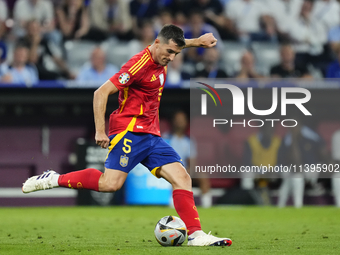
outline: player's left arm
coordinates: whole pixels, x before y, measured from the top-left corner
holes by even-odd
[[[210,48],[216,46],[217,40],[212,33],[207,33],[197,38],[189,39],[185,39],[186,46],[185,44],[184,48],[193,47],[197,47]]]

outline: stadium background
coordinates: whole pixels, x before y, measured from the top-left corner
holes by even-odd
[[[293,86],[301,86],[300,82],[311,91],[313,100],[310,105],[313,116],[307,124],[321,135],[325,142],[330,158],[332,154],[332,136],[340,127],[338,100],[339,96],[339,83],[335,80],[325,80],[337,76],[330,76],[329,65],[337,61],[338,44],[340,40],[335,42],[330,32],[339,27],[340,10],[338,1],[329,1],[333,7],[322,9],[324,16],[333,17],[330,10],[337,10],[334,20],[328,21],[319,16],[313,18],[328,39],[316,42],[322,49],[317,56],[307,51],[297,52],[305,42],[300,42],[288,28],[281,28],[274,11],[262,10],[265,5],[274,2],[279,6],[285,1],[250,0],[262,6],[257,20],[259,24],[257,31],[244,32],[238,24],[239,18],[228,16],[227,7],[233,2],[243,2],[243,0],[218,1],[144,1],[142,6],[139,1],[113,1],[117,9],[129,7],[129,11],[124,11],[124,17],[112,18],[110,22],[122,22],[129,19],[129,26],[121,30],[95,27],[91,12],[94,1],[40,1],[49,2],[53,9],[52,28],[40,36],[46,39],[53,50],[49,58],[44,59],[43,65],[58,78],[46,80],[41,79],[36,84],[29,81],[21,83],[11,82],[10,78],[14,56],[14,50],[17,45],[22,45],[20,39],[26,35],[26,26],[20,27],[20,15],[15,17],[15,7],[20,1],[0,1],[6,4],[8,9],[7,14],[0,18],[1,26],[0,40],[3,44],[1,52],[0,93],[0,170],[0,206],[37,205],[56,205],[93,204],[85,193],[85,202],[72,191],[54,196],[24,198],[20,193],[21,183],[28,177],[51,168],[63,173],[79,169],[74,159],[79,149],[79,137],[85,139],[80,141],[93,146],[94,131],[92,107],[93,91],[102,83],[78,81],[76,77],[86,62],[89,66],[92,50],[99,46],[104,50],[107,61],[118,68],[143,46],[150,44],[164,22],[172,22],[181,26],[184,30],[187,37],[196,33],[197,27],[201,28],[200,32],[214,32],[219,37],[218,52],[213,60],[204,58],[204,52],[184,52],[183,62],[169,68],[169,76],[165,92],[162,96],[160,115],[162,132],[171,131],[171,117],[175,110],[181,109],[188,114],[190,105],[189,77],[210,77],[211,72],[204,72],[205,67],[214,63],[218,65],[218,71],[214,78],[231,78],[241,80],[247,84],[251,78],[257,78],[258,84],[254,87],[261,91],[261,95],[256,98],[257,102],[268,103],[268,93],[260,81],[271,76],[271,68],[280,63],[280,45],[290,43],[296,51],[299,60],[304,62],[307,68],[306,75],[294,75]],[[82,13],[90,24],[83,37],[78,38],[62,35],[60,21],[57,14],[59,6],[68,3],[80,2]],[[214,202],[229,204],[262,204],[257,200],[251,199],[251,195],[241,193],[240,179],[210,179],[216,195]],[[231,154],[224,154],[225,160],[237,166],[241,165],[245,141],[251,133],[258,130],[238,129],[219,130],[217,137],[223,141]],[[319,180],[318,190],[307,186],[311,190],[305,194],[305,204],[334,204],[330,180]],[[279,178],[266,185],[271,204],[275,205],[280,182]],[[117,94],[109,99],[107,117],[117,106]],[[124,204],[124,187],[111,203]],[[65,62],[67,73],[55,64],[53,57],[59,57]],[[211,162],[216,154],[210,151],[210,158],[198,151],[197,157]],[[28,64],[40,76],[41,66],[39,62]],[[247,65],[253,65],[253,74],[248,74],[246,70]],[[218,199],[226,191],[232,199]],[[153,30],[151,38],[146,37],[151,26]],[[17,9],[18,14],[30,11],[26,9]],[[279,130],[277,135],[284,136],[285,132]],[[299,13],[293,21],[299,22]],[[304,1],[292,1],[300,4],[299,9]],[[318,2],[329,2],[319,0],[314,3],[314,8]],[[47,27],[46,20],[41,23]],[[291,28],[298,24],[292,23]],[[194,2],[197,8],[192,8]]]

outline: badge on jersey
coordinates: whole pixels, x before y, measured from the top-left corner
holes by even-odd
[[[130,79],[130,75],[127,73],[122,73],[119,77],[119,79],[118,79],[121,84],[126,84]]]
[[[164,80],[164,75],[162,74],[160,74],[159,77],[161,85],[162,86],[163,86]]]
[[[128,165],[129,157],[128,158],[125,154],[124,156],[122,155],[121,154],[120,160],[120,164],[122,167],[126,167]]]

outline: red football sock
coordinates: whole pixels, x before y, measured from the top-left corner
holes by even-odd
[[[96,169],[90,168],[88,169],[82,170],[68,173],[63,175],[60,175],[58,181],[59,186],[64,187],[75,189],[88,189],[98,191],[98,185],[99,179],[102,174],[102,172]]]
[[[193,233],[198,230],[201,230],[201,226],[197,208],[196,208],[193,196],[193,192],[192,192],[185,190],[177,189],[173,191],[173,196],[174,206],[177,212],[180,217],[184,222],[185,223],[188,230],[188,235],[192,234]]]

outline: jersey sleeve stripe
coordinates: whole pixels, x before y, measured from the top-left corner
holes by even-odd
[[[149,60],[150,60],[149,56],[140,66],[139,68],[132,73],[132,75],[135,75],[148,61]]]
[[[123,110],[127,99],[128,97],[128,91],[129,87],[125,87],[127,88],[124,88],[124,99],[122,103],[120,112],[118,113],[122,113]]]
[[[139,60],[139,61],[134,64],[129,70],[129,72],[133,72],[133,70],[137,68],[145,59],[146,57],[147,59],[148,55],[146,52]]]

